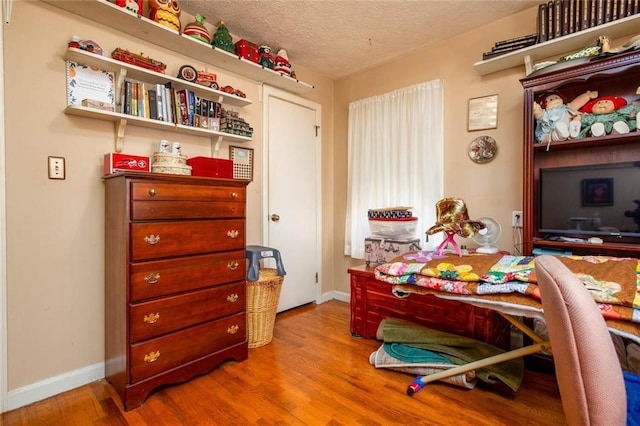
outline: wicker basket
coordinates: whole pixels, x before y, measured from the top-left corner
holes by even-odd
[[[277,275],[276,269],[265,268],[259,270],[259,277],[258,281],[247,281],[247,312],[248,334],[248,348],[254,348],[264,346],[272,341],[277,307],[279,302],[279,298],[284,277]]]

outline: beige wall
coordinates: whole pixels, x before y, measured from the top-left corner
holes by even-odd
[[[464,198],[471,217],[492,216],[502,224],[503,235],[498,244],[501,249],[513,252],[511,225],[511,211],[522,209],[522,88],[518,80],[524,77],[524,66],[481,77],[472,66],[482,58],[482,52],[489,51],[495,42],[535,32],[537,7],[438,44],[429,46],[412,54],[379,67],[336,82],[335,97],[335,211],[334,279],[337,290],[348,291],[349,283],[345,272],[349,267],[364,263],[343,255],[344,223],[346,204],[346,172],[348,103],[426,81],[444,79],[444,144],[445,196]],[[498,128],[490,130],[467,132],[467,108],[469,98],[499,94]],[[472,140],[481,135],[491,135],[498,143],[498,154],[491,162],[481,165],[473,163],[467,155],[467,149]],[[460,240],[470,246],[474,246],[471,240]]]
[[[66,98],[63,53],[73,34],[96,41],[109,53],[115,47],[137,50],[166,63],[170,75],[182,64],[202,65],[150,43],[134,39],[42,3],[15,1],[10,25],[4,25],[6,92],[6,155],[8,343],[8,387],[9,391],[104,362],[104,205],[101,172],[103,154],[114,150],[114,130],[111,122],[64,115]],[[489,215],[508,225],[511,211],[521,208],[522,91],[518,79],[524,76],[522,67],[481,78],[471,66],[497,41],[535,31],[535,9],[511,18],[423,50],[378,68],[334,83],[311,71],[296,66],[298,77],[316,88],[304,97],[322,104],[323,291],[349,292],[347,268],[360,262],[343,256],[346,175],[347,103],[424,81],[443,78],[445,83],[445,195],[465,197],[472,216]],[[213,68],[221,82],[241,88],[254,103],[239,112],[256,128],[253,141],[246,146],[256,149],[254,180],[249,186],[247,241],[260,241],[262,182],[261,160],[262,114],[257,83]],[[187,156],[210,155],[208,138],[172,134],[130,126],[126,133],[124,152],[149,155],[162,137],[180,141]],[[482,132],[466,132],[466,114],[468,98],[498,93],[500,99],[498,129]],[[499,143],[498,157],[487,165],[476,165],[468,159],[466,149],[473,138],[482,134],[492,135]],[[47,180],[46,164],[49,154],[67,158],[67,180],[58,181]],[[500,247],[511,250],[511,229],[506,225]],[[225,143],[217,156],[227,158],[227,147]]]

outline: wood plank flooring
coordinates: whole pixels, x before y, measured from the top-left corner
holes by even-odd
[[[380,342],[350,336],[349,330],[350,312],[348,303],[332,301],[320,305],[310,304],[277,315],[273,341],[269,345],[249,350],[249,360],[239,363],[230,360],[209,373],[182,384],[164,387],[152,393],[141,407],[124,413],[118,395],[104,379],[1,415],[0,425],[25,425],[311,425],[561,425],[565,423],[554,377],[546,374],[526,371],[522,387],[514,394],[488,385],[478,385],[472,391],[437,382],[410,398],[405,392],[413,376],[397,372],[376,369],[368,363],[369,355],[380,346]]]

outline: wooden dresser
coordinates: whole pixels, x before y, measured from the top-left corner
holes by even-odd
[[[510,323],[495,311],[480,308],[464,303],[442,299],[435,296],[411,294],[406,298],[399,298],[391,293],[391,285],[375,279],[374,274],[375,266],[363,265],[349,269],[351,286],[351,323],[350,330],[352,335],[367,338],[375,338],[378,327],[382,319],[389,317],[407,320],[434,329],[477,339],[504,349],[510,349]]]
[[[162,385],[182,382],[208,371],[227,359],[244,360],[248,357],[245,284],[246,273],[245,242],[246,181],[140,173],[121,173],[105,177],[106,200],[105,257],[106,294],[105,321],[106,378],[121,396],[126,411],[140,406],[151,391]]]

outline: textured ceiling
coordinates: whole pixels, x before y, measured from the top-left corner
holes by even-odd
[[[299,65],[335,80],[378,65],[440,40],[444,40],[537,5],[541,0],[341,0],[179,0],[182,9],[192,15],[199,13],[206,17],[206,23],[217,26],[222,18],[235,40],[243,38],[260,45],[270,45],[274,51],[285,48],[293,69]]]

